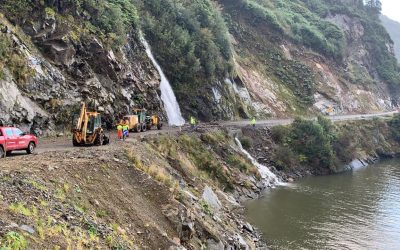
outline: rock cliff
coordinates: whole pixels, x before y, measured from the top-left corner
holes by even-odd
[[[393,43],[379,19],[379,15],[358,1],[305,1],[299,0],[287,2],[273,0],[260,2],[252,0],[191,2],[186,0],[174,1],[120,1],[108,0],[50,1],[2,0],[0,7],[0,48],[2,72],[0,72],[0,122],[18,124],[34,130],[40,128],[60,129],[68,127],[73,113],[81,101],[89,102],[92,107],[104,109],[106,123],[111,126],[114,120],[134,107],[144,107],[165,117],[159,89],[160,76],[146,54],[140,39],[141,31],[152,47],[156,58],[171,82],[184,116],[193,115],[203,121],[247,118],[255,115],[259,117],[281,117],[320,113],[338,114],[368,112],[393,109],[398,101],[399,67],[394,55]]]
[[[0,102],[0,122],[7,124],[18,124],[34,130],[40,128],[61,129],[69,126],[80,102],[84,101],[93,107],[104,111],[105,115],[103,119],[108,125],[112,125],[114,120],[128,112],[134,107],[144,107],[163,116],[162,105],[159,96],[159,76],[154,66],[145,54],[144,48],[137,35],[127,34],[126,43],[115,49],[111,49],[99,38],[92,34],[82,34],[78,37],[74,37],[76,28],[51,15],[28,18],[23,22],[16,25],[9,22],[3,15],[0,19],[1,40],[6,46],[6,51],[2,64],[4,65],[2,78],[0,82],[1,95]],[[23,62],[19,66],[22,70],[15,70],[13,63],[17,59]]]

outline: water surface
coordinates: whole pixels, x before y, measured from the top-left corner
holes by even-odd
[[[400,160],[391,160],[343,174],[330,176],[306,178],[287,186],[281,186],[268,190],[263,198],[247,203],[249,221],[256,225],[264,235],[271,249],[400,249]]]

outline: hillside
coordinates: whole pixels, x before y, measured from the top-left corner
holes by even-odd
[[[400,115],[334,124],[320,117],[317,121],[298,119],[288,126],[276,126],[271,129],[260,126],[254,129],[229,127],[199,128],[197,132],[187,128],[181,131],[152,134],[133,134],[125,142],[113,140],[113,144],[100,147],[55,147],[60,143],[70,143],[70,137],[47,138],[42,140],[38,153],[33,155],[16,155],[0,160],[0,248],[16,250],[35,249],[207,249],[265,249],[265,242],[272,242],[273,238],[260,237],[256,230],[243,217],[243,200],[259,198],[265,188],[282,180],[292,181],[303,176],[327,174],[341,172],[355,162],[372,162],[378,158],[396,155],[400,150]],[[306,137],[309,143],[302,144]]]
[[[320,113],[332,107],[335,113],[358,113],[392,109],[398,98],[399,68],[393,53],[392,41],[379,20],[379,12],[355,0],[325,1],[234,0],[158,1],[103,0],[53,1],[0,0],[0,49],[2,70],[0,76],[0,122],[17,124],[38,132],[64,129],[70,126],[71,117],[80,101],[84,101],[104,111],[105,122],[111,127],[115,119],[127,113],[134,107],[143,107],[167,119],[160,86],[161,73],[146,53],[143,37],[149,42],[157,60],[171,84],[184,117],[193,115],[202,121],[240,119],[251,117],[282,117]]]
[[[400,23],[393,20],[383,15],[381,15],[381,17],[382,23],[390,35],[394,43],[394,48],[396,56],[398,61],[400,60]]]

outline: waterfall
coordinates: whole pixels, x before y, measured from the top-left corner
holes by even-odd
[[[268,167],[261,164],[257,162],[257,160],[252,157],[249,152],[244,149],[240,141],[237,137],[235,137],[235,141],[237,144],[241,152],[245,154],[250,161],[251,161],[254,166],[256,166],[260,174],[262,179],[263,179],[266,186],[270,186],[275,185],[282,184],[282,183],[276,175],[270,171]]]
[[[179,105],[177,101],[171,86],[168,80],[162,70],[160,66],[155,59],[153,55],[150,47],[146,40],[142,36],[142,42],[145,47],[148,56],[156,68],[161,78],[160,88],[161,92],[161,97],[167,114],[168,120],[169,125],[181,126],[185,124],[185,120],[182,116]]]

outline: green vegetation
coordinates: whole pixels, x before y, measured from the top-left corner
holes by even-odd
[[[254,25],[267,25],[275,31],[283,34],[296,43],[310,47],[310,48],[327,56],[340,59],[343,55],[344,49],[346,45],[345,41],[345,37],[342,31],[335,25],[325,20],[306,7],[301,1],[297,0],[293,1],[271,0],[241,0],[243,8],[251,12],[254,17],[253,22]],[[325,12],[324,6],[319,1],[312,1],[313,8],[320,13]]]
[[[389,52],[387,45],[393,42],[392,41],[389,35],[383,26],[379,18],[381,8],[380,1],[366,1],[365,6],[361,0],[354,4],[342,4],[336,1],[325,1],[322,3],[318,0],[301,0],[311,9],[315,9],[316,5],[325,10],[317,12],[322,18],[326,17],[328,13],[337,14],[344,14],[354,18],[358,18],[361,22],[364,29],[363,40],[367,46],[368,52],[370,53],[372,65],[376,68],[379,75],[386,82],[393,85],[398,85],[400,82],[400,69],[395,57]]]
[[[144,164],[133,149],[127,149],[126,153],[128,157],[136,168],[145,172],[159,182],[165,185],[170,188],[174,191],[178,191],[178,183],[171,174],[168,173],[164,168],[153,165],[148,165]]]
[[[220,182],[228,190],[233,190],[233,181],[224,168],[221,162],[216,160],[216,158],[212,151],[208,150],[203,143],[201,143],[200,139],[194,136],[183,135],[178,138],[178,143],[183,150],[188,153],[189,157],[193,162],[199,169],[208,173],[214,178]]]
[[[237,183],[240,175],[248,175],[260,178],[257,168],[250,163],[246,157],[233,150],[231,145],[234,144],[233,138],[230,138],[226,132],[216,131],[205,133],[199,136],[195,135],[181,135],[175,138],[167,136],[161,136],[155,139],[151,140],[151,143],[156,149],[160,153],[174,164],[178,164],[180,169],[185,169],[183,170],[196,176],[201,176],[207,180],[212,179],[224,189],[227,191],[231,191]],[[135,165],[142,165],[140,161],[134,159]]]
[[[392,120],[389,123],[391,130],[392,135],[395,140],[400,143],[400,115],[398,114],[396,114]]]
[[[155,0],[142,1],[142,8],[145,13],[144,20],[144,32],[155,53],[157,59],[162,66],[178,95],[195,94],[200,97],[199,91],[203,92],[208,84],[213,83],[226,77],[232,73],[232,52],[225,23],[214,2],[209,0],[197,0],[193,1],[185,0],[167,0],[163,1]],[[193,100],[190,105],[196,105]]]
[[[253,144],[252,138],[251,138],[247,136],[243,136],[239,138],[241,139],[240,140],[242,147],[243,145],[243,148],[247,150],[251,148]]]
[[[78,40],[83,35],[92,33],[99,37],[110,46],[116,49],[126,42],[127,33],[138,35],[139,16],[135,6],[131,0],[70,0],[62,1],[61,5],[58,1],[39,1],[36,3],[26,0],[4,0],[1,4],[0,9],[14,24],[18,24],[29,17],[32,17],[44,15],[48,18],[54,18],[61,24],[66,25],[71,32],[71,39]],[[32,16],[31,13],[36,13]]]
[[[395,52],[398,62],[400,61],[400,23],[396,21],[392,20],[387,17],[382,15],[381,17],[382,23],[390,35],[394,43],[394,46]]]
[[[0,5],[0,9],[8,18],[11,21],[15,24],[20,22],[22,21],[31,14],[34,9],[35,5],[34,5],[33,1],[27,0],[3,0]]]
[[[213,212],[211,207],[210,206],[206,201],[202,200],[200,200],[200,205],[204,213],[210,216],[213,216],[214,214],[214,212]]]
[[[6,234],[3,240],[0,240],[1,246],[0,245],[0,250],[23,250],[28,249],[28,243],[24,236],[16,232],[12,231]]]
[[[299,166],[304,166],[317,173],[337,172],[343,165],[347,164],[356,158],[383,154],[384,155],[396,152],[400,138],[400,116],[398,115],[388,121],[379,119],[375,119],[371,121],[366,121],[348,122],[336,125],[329,120],[323,117],[318,117],[317,121],[298,118],[289,126],[278,126],[272,128],[272,138],[277,145],[274,150],[273,155],[273,160],[279,167],[287,170]]]
[[[290,39],[281,32],[271,27],[271,24],[262,21],[255,18],[254,8],[261,5],[256,3],[251,9],[243,7],[243,1],[239,1],[239,3],[225,2],[225,11],[230,14],[226,16],[226,21],[229,27],[230,31],[238,42],[236,48],[242,62],[241,64],[250,64],[257,68],[258,72],[262,72],[264,76],[271,79],[279,88],[277,95],[283,100],[298,114],[306,112],[309,106],[314,103],[314,95],[316,90],[315,76],[311,67],[301,62],[301,58],[293,60],[285,56],[280,45],[285,43],[283,39]],[[263,8],[273,11],[275,7],[268,3],[268,7]]]
[[[308,165],[315,168],[319,168],[332,169],[334,166],[334,155],[332,145],[336,135],[332,125],[329,120],[328,120],[319,116],[318,121],[306,120],[298,118],[288,127],[277,126],[272,129],[272,136],[279,145],[274,154],[275,162],[279,165],[292,163],[296,162]]]
[[[19,203],[12,203],[9,207],[10,211],[14,213],[18,213],[28,217],[32,216],[36,212],[37,212],[35,208],[31,208],[33,209],[31,210],[24,205],[25,204]]]
[[[96,33],[104,34],[108,39],[109,37],[111,43],[116,42],[115,48],[125,43],[126,37],[132,30],[138,32],[139,18],[136,8],[130,0],[102,0],[98,1],[92,0],[81,0],[78,11],[81,11],[83,16],[90,16],[90,23],[86,23],[89,29],[94,26]]]
[[[229,155],[226,161],[228,164],[230,166],[238,168],[242,173],[248,174],[252,174],[256,176],[260,175],[259,174],[258,171],[249,161],[238,154],[232,154],[230,155]]]
[[[400,67],[398,66],[396,58],[390,53],[386,45],[391,41],[390,37],[385,29],[381,24],[377,16],[376,19],[370,20],[371,19],[363,20],[363,25],[365,29],[365,33],[363,38],[366,43],[371,54],[373,64],[382,79],[390,84],[395,85],[399,85],[400,81]]]
[[[0,33],[0,79],[4,79],[5,75],[4,69],[8,69],[18,84],[23,84],[31,75],[32,77],[33,71],[28,66],[25,58],[17,48],[13,45],[9,36],[1,32]]]

